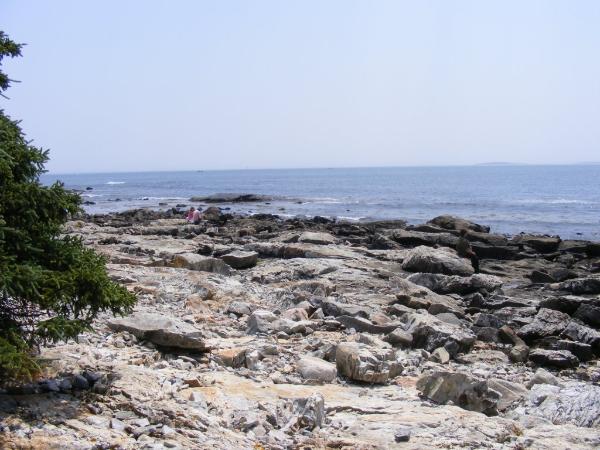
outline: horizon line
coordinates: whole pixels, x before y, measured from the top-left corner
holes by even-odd
[[[383,169],[406,168],[461,167],[496,167],[519,166],[579,166],[600,165],[600,162],[591,161],[589,162],[559,163],[532,163],[510,162],[491,162],[464,164],[431,164],[376,166],[329,166],[307,167],[276,167],[221,169],[183,169],[161,170],[123,170],[92,172],[83,171],[79,172],[67,171],[69,172],[47,171],[41,175],[91,175],[114,174],[159,173],[186,172],[212,172],[245,171],[293,170],[333,170],[356,169]]]

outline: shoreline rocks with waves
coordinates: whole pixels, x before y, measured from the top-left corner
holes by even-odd
[[[0,396],[0,442],[3,448],[249,448],[597,448],[600,444],[600,243],[529,235],[506,236],[491,234],[487,227],[446,215],[422,225],[408,226],[402,221],[347,223],[317,217],[285,219],[269,214],[246,216],[227,214],[215,207],[200,226],[187,224],[176,209],[165,212],[141,210],[97,216],[85,216],[69,223],[66,230],[106,256],[111,276],[138,294],[139,301],[132,316],[124,318],[100,317],[93,332],[82,335],[79,341],[45,347],[40,354],[47,364],[44,379],[22,386],[10,386]],[[473,274],[468,262],[458,257],[454,249],[460,228],[468,228],[473,248],[481,258],[482,274]]]

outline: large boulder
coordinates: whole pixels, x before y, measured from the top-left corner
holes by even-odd
[[[395,359],[395,351],[387,348],[376,348],[368,346],[364,344],[353,342],[346,342],[338,345],[336,349],[336,366],[339,373],[351,380],[363,382],[380,384],[384,383],[400,374],[403,368]]]
[[[428,351],[432,351],[439,347],[445,347],[451,356],[455,356],[459,352],[468,352],[471,348],[476,339],[475,334],[469,329],[448,323],[441,320],[430,314],[409,313],[404,316],[405,323],[405,330],[413,336],[413,346],[417,348],[423,348]]]
[[[331,382],[336,378],[337,374],[336,366],[335,365],[320,358],[309,356],[303,356],[298,360],[297,367],[298,371],[303,378],[307,380],[327,383]]]
[[[327,299],[322,303],[321,307],[325,315],[330,316],[337,317],[342,315],[356,317],[361,317],[365,318],[369,317],[373,310],[370,307],[339,302],[331,299]]]
[[[208,350],[203,333],[195,327],[183,321],[160,314],[152,313],[143,313],[139,312],[123,318],[116,318],[108,321],[108,325],[110,329],[117,332],[122,331],[126,331],[132,334],[141,340],[145,340],[159,346],[198,351],[204,351]]]
[[[235,269],[245,269],[253,267],[257,264],[258,258],[258,252],[240,251],[234,251],[220,257],[224,262],[230,266]]]
[[[444,404],[451,401],[456,405],[464,409],[483,413],[489,416],[498,414],[498,404],[501,397],[500,393],[490,388],[487,381],[478,379],[472,376],[462,373],[457,373],[442,371],[438,371],[430,374],[423,375],[417,382],[417,388],[424,396],[437,403]]]
[[[174,256],[171,262],[171,267],[182,268],[193,270],[217,273],[223,275],[231,275],[231,267],[221,260],[221,259],[203,256],[195,253],[182,253]]]
[[[577,342],[579,342],[590,345],[597,354],[600,354],[600,333],[596,330],[581,324],[575,321],[571,321],[561,333],[561,337],[565,337]]]
[[[449,215],[441,215],[429,221],[428,224],[432,224],[444,229],[458,231],[456,230],[466,229],[477,232],[486,233],[490,232],[490,227],[481,225],[475,223],[462,218],[457,217]]]
[[[402,268],[407,271],[414,272],[439,273],[443,274],[469,276],[473,274],[474,270],[469,260],[459,257],[454,251],[444,248],[432,248],[424,246],[419,246],[410,251],[402,264]]]
[[[541,308],[531,323],[525,325],[518,331],[518,335],[527,342],[529,342],[549,336],[557,336],[564,330],[570,321],[570,317],[566,314],[556,310]]]
[[[573,317],[578,319],[587,324],[594,327],[599,328],[600,326],[600,305],[596,304],[587,303],[585,304],[581,304],[573,315]]]
[[[350,328],[354,329],[359,332],[363,332],[375,334],[386,334],[391,332],[398,328],[399,324],[397,323],[382,324],[382,325],[372,323],[370,320],[360,317],[347,316],[338,316],[336,320],[347,328],[350,329]]]
[[[483,289],[491,291],[502,286],[502,280],[496,276],[483,274],[475,274],[468,277],[464,277],[456,275],[447,275],[436,273],[415,273],[406,279],[418,285],[423,286],[439,294],[449,294],[454,293],[462,295],[472,293]]]

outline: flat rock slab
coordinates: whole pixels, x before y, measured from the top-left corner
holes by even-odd
[[[303,243],[307,243],[321,245],[335,244],[335,238],[331,235],[327,233],[317,232],[304,232],[299,236],[298,241]]]
[[[231,275],[231,267],[221,260],[221,259],[203,256],[195,253],[182,253],[184,254],[175,255],[171,263],[172,267],[193,270],[217,273],[223,275]]]
[[[136,313],[124,318],[113,319],[108,322],[109,329],[117,332],[122,331],[126,331],[132,334],[141,340],[147,340],[159,346],[178,348],[188,350],[204,351],[208,350],[204,337],[201,331],[195,327],[185,322],[159,314],[151,313]]]

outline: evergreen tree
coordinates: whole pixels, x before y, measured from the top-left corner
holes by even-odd
[[[67,340],[90,328],[93,320],[101,310],[123,315],[130,311],[135,301],[135,296],[109,279],[104,258],[84,246],[79,238],[61,235],[64,223],[80,210],[81,199],[78,194],[68,191],[59,183],[44,187],[38,180],[48,159],[48,151],[32,146],[26,139],[17,122],[10,119],[0,109],[0,380],[33,377],[39,368],[34,355],[43,342]],[[3,58],[21,56],[21,47],[0,30],[0,68]],[[0,96],[9,86],[11,81],[0,69]]]

